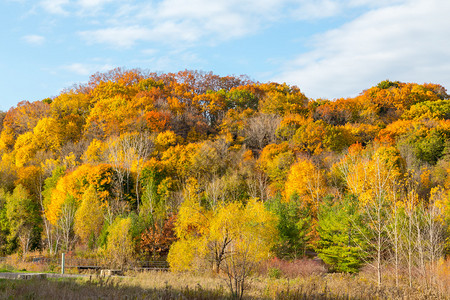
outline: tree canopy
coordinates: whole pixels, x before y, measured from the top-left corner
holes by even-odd
[[[194,265],[230,272],[244,262],[258,262],[272,255],[293,259],[314,250],[337,271],[356,272],[364,260],[376,264],[381,273],[381,258],[397,254],[395,244],[405,251],[413,244],[405,242],[406,237],[427,254],[429,241],[418,244],[417,231],[427,224],[441,222],[446,251],[450,252],[450,98],[444,87],[432,83],[420,84],[385,80],[354,97],[338,99],[309,99],[298,87],[285,84],[254,82],[244,76],[219,76],[212,73],[185,70],[177,73],[154,73],[137,70],[117,69],[92,75],[88,83],[64,91],[56,97],[33,102],[23,101],[0,116],[0,241],[2,254],[35,249],[54,251],[62,249],[81,249],[114,259],[119,266],[134,258],[168,258],[173,269],[182,270]],[[414,230],[399,232],[409,222],[416,222]],[[365,252],[364,257],[356,257],[355,251]],[[419,265],[411,257],[410,265]],[[428,261],[437,259],[429,254]]]

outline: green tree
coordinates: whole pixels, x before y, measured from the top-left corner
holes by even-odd
[[[32,247],[33,240],[39,238],[41,229],[40,226],[41,219],[39,213],[39,208],[36,202],[32,200],[28,191],[23,186],[19,184],[14,190],[12,194],[7,196],[6,209],[6,213],[10,226],[10,239],[18,238],[21,248],[22,254],[25,255]]]
[[[282,200],[280,196],[275,197],[266,203],[269,210],[273,212],[278,218],[278,222],[277,226],[279,233],[279,240],[275,248],[276,256],[283,258],[294,259],[305,255],[311,239],[311,235],[313,227],[311,207],[305,203],[301,203],[297,195],[293,195],[290,201],[287,202]]]
[[[414,105],[407,111],[402,115],[402,119],[418,120],[431,119],[450,119],[450,100],[438,100],[436,101],[427,101],[418,103]]]
[[[10,232],[10,227],[9,220],[7,216],[6,204],[7,200],[7,193],[2,189],[0,189],[0,254],[3,255],[10,254],[12,250],[16,247],[15,240],[9,240]]]
[[[316,248],[319,257],[335,271],[353,273],[358,272],[364,262],[366,246],[364,239],[359,232],[366,231],[363,225],[361,217],[358,212],[358,202],[355,196],[349,195],[340,201],[330,197],[326,197],[320,206],[317,231],[318,231],[319,237]]]
[[[134,247],[131,233],[132,225],[132,219],[129,217],[125,218],[121,217],[117,217],[108,229],[109,233],[107,238],[106,255],[108,262],[114,266],[122,269],[132,261],[134,257]]]
[[[415,126],[410,128],[409,131],[401,136],[398,142],[400,147],[411,146],[416,161],[423,162],[433,165],[435,165],[437,161],[443,157],[450,148],[450,126],[448,125],[448,121],[434,121],[424,122],[415,123]]]
[[[141,184],[143,187],[142,200],[142,204],[139,209],[139,217],[144,226],[144,227],[153,226],[155,222],[159,222],[159,226],[162,227],[163,222],[167,216],[167,211],[168,209],[166,201],[170,193],[171,183],[171,179],[166,177],[166,173],[162,165],[154,159],[151,159],[142,170],[141,180]]]

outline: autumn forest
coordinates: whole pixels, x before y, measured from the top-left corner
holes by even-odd
[[[330,273],[357,274],[366,268],[372,270],[374,284],[380,288],[388,282],[412,288],[417,282],[434,287],[442,283],[441,279],[450,275],[450,217],[450,97],[443,86],[429,83],[421,84],[385,80],[352,98],[334,99],[309,99],[298,87],[285,84],[255,82],[244,76],[220,76],[204,72],[152,73],[140,70],[115,69],[109,72],[93,74],[88,83],[73,86],[55,97],[33,102],[24,101],[0,115],[0,254],[25,256],[35,251],[50,256],[66,251],[82,257],[100,257],[118,268],[125,268],[137,261],[167,260],[172,272],[215,272],[227,278],[231,294],[238,298],[242,297],[249,277],[258,272],[262,263],[275,260],[290,262],[303,259],[321,260]],[[271,268],[272,276],[281,276]]]

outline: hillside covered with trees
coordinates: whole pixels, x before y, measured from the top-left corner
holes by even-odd
[[[444,87],[436,84],[421,84],[384,81],[353,98],[331,100],[309,99],[297,87],[275,83],[256,83],[245,77],[222,77],[209,73],[185,71],[174,74],[161,74],[117,69],[106,73],[93,75],[88,83],[68,89],[56,97],[30,103],[25,101],[0,115],[0,251],[2,255],[39,250],[54,254],[64,250],[104,257],[121,267],[134,260],[168,259],[173,271],[212,269],[244,278],[254,265],[272,256],[289,260],[317,254],[333,271],[356,273],[365,265],[371,265],[376,272],[378,285],[383,285],[384,265],[394,266],[396,280],[410,285],[418,276],[431,284],[435,282],[439,267],[450,252],[450,98]]]

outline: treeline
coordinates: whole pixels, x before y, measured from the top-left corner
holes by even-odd
[[[0,116],[0,252],[4,255],[18,252],[23,255],[32,250],[47,251],[51,254],[71,250],[88,255],[103,256],[120,266],[134,259],[168,258],[174,270],[205,268],[224,269],[228,272],[239,264],[260,261],[272,254],[285,259],[298,258],[315,252],[335,271],[356,272],[366,263],[374,266],[381,286],[384,265],[395,266],[397,280],[407,277],[411,285],[415,273],[432,282],[439,263],[450,250],[450,99],[444,87],[434,84],[419,84],[384,81],[353,98],[333,100],[309,99],[296,87],[277,83],[256,83],[245,77],[223,77],[208,73],[185,71],[174,74],[147,73],[139,70],[116,69],[107,73],[93,75],[87,84],[73,87],[56,97],[34,102],[23,101]],[[240,262],[230,261],[232,252],[241,254]]]

